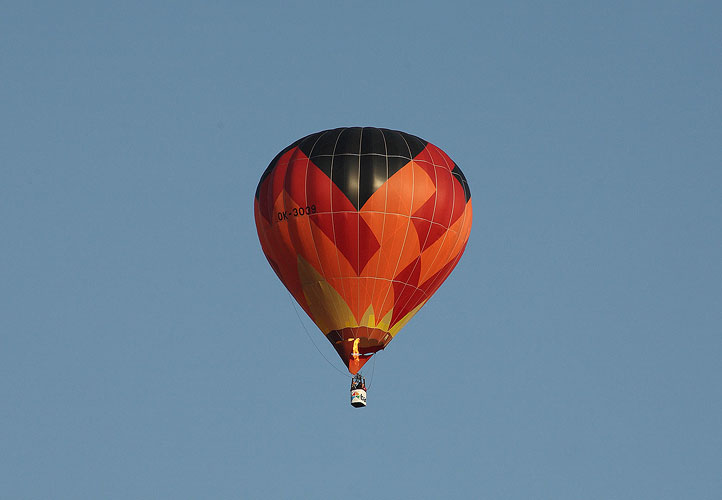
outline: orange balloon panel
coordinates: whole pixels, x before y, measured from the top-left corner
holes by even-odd
[[[469,237],[472,221],[471,194],[465,177],[457,165],[438,147],[410,134],[386,129],[353,127],[323,131],[304,137],[279,153],[262,175],[256,193],[254,207],[257,229],[263,251],[277,275],[305,311],[333,345],[351,373],[355,374],[374,353],[382,350],[438,288],[459,261]]]

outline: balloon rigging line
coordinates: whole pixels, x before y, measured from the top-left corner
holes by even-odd
[[[373,381],[374,374],[375,372],[376,356],[379,353],[375,353],[377,354],[373,356],[372,361],[373,359],[372,371],[370,379],[368,386],[368,389],[370,389],[372,385]]]
[[[328,364],[338,372],[345,377],[349,376],[340,370],[332,363],[328,359],[318,347],[311,336],[302,320],[301,316],[298,312],[297,307],[292,295],[291,295],[289,291],[289,298],[298,319],[306,334],[311,342],[319,353]]]

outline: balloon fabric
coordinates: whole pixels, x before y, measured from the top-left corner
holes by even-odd
[[[332,344],[352,374],[357,373],[373,354],[384,348],[430,298],[456,266],[467,244],[472,224],[471,194],[465,176],[447,154],[429,142],[403,132],[371,127],[350,127],[323,131],[306,136],[281,151],[271,162],[261,177],[255,194],[254,209],[257,231],[264,254],[277,275],[296,300]]]

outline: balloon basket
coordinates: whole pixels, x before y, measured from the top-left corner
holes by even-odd
[[[351,406],[358,408],[366,406],[366,391],[362,389],[352,389],[351,392]]]

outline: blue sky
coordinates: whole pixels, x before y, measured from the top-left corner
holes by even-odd
[[[722,9],[718,2],[336,2],[288,2],[3,2],[0,23],[0,442],[0,497],[11,499],[301,498],[704,499],[722,499],[722,147]],[[436,295],[366,371],[372,378],[368,409],[354,410],[348,403],[348,380],[325,362],[341,363],[310,321],[299,322],[288,294],[265,262],[256,235],[251,204],[259,176],[278,151],[300,137],[327,128],[358,125],[401,129],[439,145],[459,164],[471,185],[476,218],[465,257]]]

